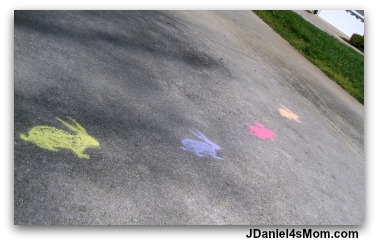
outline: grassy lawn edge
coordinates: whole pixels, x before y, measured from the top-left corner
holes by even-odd
[[[254,10],[253,12],[266,23],[291,45],[316,66],[362,104],[364,104],[364,56],[327,33],[319,29],[293,11],[285,10]]]

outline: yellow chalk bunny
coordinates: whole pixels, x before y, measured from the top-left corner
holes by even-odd
[[[91,157],[83,152],[90,147],[99,147],[100,145],[98,141],[94,138],[90,136],[84,128],[72,118],[68,117],[73,124],[64,121],[57,117],[55,118],[64,124],[68,128],[77,134],[72,134],[65,131],[57,128],[44,125],[40,126],[36,126],[30,129],[27,135],[23,134],[20,134],[20,138],[28,142],[34,143],[36,145],[40,147],[48,150],[57,152],[61,149],[67,149],[72,151],[76,155],[80,158],[88,159]]]

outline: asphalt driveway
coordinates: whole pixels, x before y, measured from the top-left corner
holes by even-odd
[[[364,108],[293,49],[250,11],[15,11],[14,48],[14,224],[44,224],[183,225],[331,225],[362,225],[364,217]]]

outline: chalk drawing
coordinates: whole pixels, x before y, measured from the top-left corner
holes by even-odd
[[[61,122],[68,128],[77,134],[72,134],[60,129],[53,127],[44,125],[38,126],[33,127],[29,130],[27,135],[23,134],[20,134],[20,138],[26,141],[34,144],[41,148],[56,152],[60,151],[60,149],[66,149],[71,150],[74,154],[80,158],[88,159],[91,157],[83,152],[90,147],[98,147],[100,146],[99,142],[88,134],[84,127],[83,127],[73,119],[69,118],[73,124],[64,121],[56,117],[57,120]]]
[[[221,160],[223,160],[223,158],[217,156],[216,152],[217,150],[221,150],[221,147],[211,141],[205,136],[200,132],[196,130],[193,134],[203,141],[199,141],[192,139],[186,138],[181,141],[183,145],[181,148],[186,151],[194,152],[197,156],[202,157],[209,155],[216,159]]]
[[[299,120],[300,117],[292,112],[292,111],[285,107],[286,106],[281,105],[281,109],[280,107],[279,110],[280,115],[291,120],[293,120],[299,123],[303,123]]]
[[[254,121],[254,124],[257,126],[250,126],[248,127],[250,132],[252,135],[260,138],[266,140],[264,139],[269,139],[274,142],[275,142],[274,137],[277,135],[272,131],[270,130],[265,127],[260,123],[258,121]]]

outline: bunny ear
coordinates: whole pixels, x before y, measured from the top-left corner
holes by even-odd
[[[200,138],[202,134],[197,130],[196,130],[192,133],[195,135]]]
[[[284,106],[283,105],[283,109],[290,113],[293,113],[291,110]]]
[[[74,118],[69,117],[70,121],[74,123],[74,125],[71,124],[60,119],[61,118],[56,117],[57,121],[58,120],[71,130],[77,132],[77,131],[86,132],[85,128],[84,128],[73,119]]]
[[[67,122],[64,121],[57,117],[55,117],[59,122],[60,120],[60,122],[71,130],[73,131],[77,131],[77,128],[76,127],[72,125]]]
[[[194,133],[195,136],[196,134],[196,136],[204,141],[208,141],[208,138],[207,140],[206,136],[203,135],[200,131],[196,130]]]
[[[254,124],[261,128],[264,127],[262,124],[255,120],[254,119]]]
[[[69,116],[70,121],[74,123],[76,127],[76,130],[79,130],[83,132],[86,132],[86,129],[79,124],[76,120],[70,117]]]
[[[200,137],[199,131],[196,129],[191,129],[191,133],[196,136],[199,137]]]

